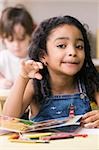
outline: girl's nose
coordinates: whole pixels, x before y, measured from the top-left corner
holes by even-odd
[[[68,54],[69,56],[76,57],[76,50],[74,46],[70,46],[68,50]]]

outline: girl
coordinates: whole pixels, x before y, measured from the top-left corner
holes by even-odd
[[[19,71],[19,64],[21,59],[27,59],[28,57],[28,51],[27,49],[31,39],[31,35],[35,27],[35,24],[31,16],[27,10],[23,7],[19,7],[17,6],[15,7],[8,7],[3,10],[1,15],[0,24],[0,35],[6,47],[6,49],[1,51],[0,54],[0,87],[3,88],[11,88],[16,78]]]
[[[27,61],[23,61],[21,65],[21,71],[13,87],[12,91],[7,100],[4,107],[3,114],[16,117],[21,117],[21,116],[29,105],[31,109],[30,119],[34,121],[43,121],[43,120],[69,116],[71,108],[75,115],[85,114],[82,119],[83,124],[87,127],[99,127],[99,110],[91,111],[90,101],[95,101],[99,107],[99,77],[95,67],[91,60],[90,51],[90,47],[86,31],[81,23],[77,19],[70,16],[64,16],[62,17],[54,17],[49,19],[42,22],[35,31],[33,35],[32,41],[29,50],[29,55],[31,59]]]

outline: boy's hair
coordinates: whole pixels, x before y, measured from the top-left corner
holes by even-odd
[[[21,7],[17,6],[15,7],[8,7],[3,10],[1,15],[0,22],[0,34],[1,38],[8,38],[9,36],[13,37],[13,29],[15,25],[19,23],[20,24],[24,27],[26,34],[28,34],[30,37],[32,33],[36,26],[36,25],[33,20],[33,19],[29,13],[25,8],[26,7]]]
[[[54,17],[46,20],[42,22],[41,23],[35,31],[33,35],[31,44],[29,50],[29,54],[30,58],[36,61],[40,61],[40,56],[41,56],[45,53],[47,53],[46,43],[49,36],[52,30],[64,24],[73,25],[78,28],[81,32],[83,36],[84,40],[85,59],[84,63],[81,69],[74,78],[78,78],[85,84],[87,95],[90,99],[94,101],[95,99],[95,91],[98,91],[99,89],[99,76],[95,67],[92,61],[91,56],[91,50],[89,42],[87,37],[87,33],[83,25],[75,18],[71,16],[60,16],[58,17]],[[44,99],[44,97],[49,96],[52,94],[49,80],[49,74],[46,66],[44,66],[44,68],[41,72],[43,76],[43,79],[40,81],[36,80],[36,79],[34,80],[35,86],[36,97],[39,103],[40,103],[41,99]]]

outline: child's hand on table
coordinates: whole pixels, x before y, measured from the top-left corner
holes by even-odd
[[[83,125],[84,123],[84,127],[89,128],[99,128],[99,110],[95,110],[91,111],[83,115],[82,120]]]

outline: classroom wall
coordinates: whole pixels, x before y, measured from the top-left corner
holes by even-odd
[[[99,1],[97,0],[16,0],[18,1],[12,0],[0,0],[1,1],[3,1],[4,5],[3,7],[10,6],[12,6],[20,3],[25,5],[25,6],[31,14],[36,22],[39,23],[44,19],[46,19],[46,18],[58,15],[71,15],[77,18],[83,23],[88,25],[89,27],[90,38],[92,50],[92,57],[98,57],[96,56],[97,52],[96,45],[97,29],[99,29]]]

